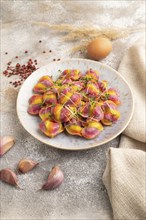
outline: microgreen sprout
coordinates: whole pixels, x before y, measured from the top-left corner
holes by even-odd
[[[106,101],[107,100],[108,100],[110,96],[111,95],[107,93],[106,92],[104,96]]]

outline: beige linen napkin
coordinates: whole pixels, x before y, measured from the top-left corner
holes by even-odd
[[[146,219],[146,208],[145,204],[146,194],[146,141],[145,113],[146,90],[145,63],[145,44],[143,39],[140,39],[130,48],[120,64],[119,71],[122,74],[129,84],[133,92],[135,105],[134,112],[131,122],[123,133],[121,137],[119,148],[110,148],[108,152],[108,156],[107,163],[105,171],[103,175],[103,181],[107,190],[111,203],[113,210],[113,218],[117,220],[142,220]]]

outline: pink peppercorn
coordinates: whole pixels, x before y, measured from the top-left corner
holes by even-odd
[[[13,85],[15,87],[20,86],[23,82],[26,79],[30,76],[32,72],[33,72],[37,69],[39,68],[36,68],[37,61],[36,59],[34,64],[32,60],[33,59],[29,59],[26,64],[20,65],[22,64],[17,63],[17,64],[13,66],[12,67],[11,62],[9,62],[7,63],[7,67],[5,71],[3,71],[3,74],[7,77],[11,77],[15,75],[16,75],[20,78],[19,79],[14,81],[15,82],[10,81],[9,83]]]

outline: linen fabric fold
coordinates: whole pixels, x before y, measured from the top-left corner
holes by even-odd
[[[130,86],[132,90],[134,98],[134,112],[131,120],[128,126],[123,133],[120,140],[119,148],[110,148],[107,155],[107,163],[106,168],[103,175],[103,182],[107,190],[112,207],[113,211],[113,218],[117,220],[142,220],[146,219],[146,205],[145,201],[146,189],[146,129],[145,125],[146,119],[145,115],[146,111],[146,84],[145,61],[145,44],[144,39],[140,39],[130,48],[124,57],[119,67],[119,72],[126,80]]]

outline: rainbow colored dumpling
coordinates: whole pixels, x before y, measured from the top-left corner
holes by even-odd
[[[29,112],[27,113],[34,115],[38,115],[40,110],[41,110],[41,109],[43,105],[43,99],[42,95],[34,94],[36,95],[34,95],[30,98],[28,102],[29,102],[29,106],[27,111]]]
[[[43,120],[47,119],[51,119],[51,108],[52,107],[49,106],[41,108],[41,110],[39,112],[39,117]]]
[[[64,129],[61,123],[52,121],[47,119],[43,121],[39,124],[39,126],[40,130],[46,135],[51,138],[52,138],[63,131]]]
[[[100,133],[103,129],[103,127],[101,123],[93,120],[90,121],[90,119],[87,124],[87,126],[82,129],[82,136],[87,139],[92,139],[96,137],[96,136],[100,134]]]
[[[42,76],[44,77],[41,77],[36,85],[34,86],[33,91],[35,93],[41,93],[41,94],[46,92],[52,85],[53,87],[53,81],[51,77],[47,76]]]
[[[44,104],[49,105],[56,104],[57,102],[57,97],[55,93],[51,91],[49,91],[43,94],[43,100]]]
[[[114,122],[118,120],[120,117],[120,113],[117,109],[117,105],[113,102],[111,100],[107,100],[106,103],[105,101],[102,107],[104,112],[104,118],[100,121],[105,125],[110,125]]]

